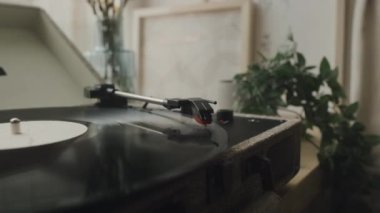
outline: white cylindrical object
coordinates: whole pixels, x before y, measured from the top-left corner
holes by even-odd
[[[218,87],[218,92],[217,103],[218,101],[217,108],[220,110],[233,110],[234,98],[234,94],[235,88],[233,80],[223,80],[219,82]]]
[[[11,130],[12,134],[21,134],[21,120],[17,118],[13,118],[11,119],[10,120]]]

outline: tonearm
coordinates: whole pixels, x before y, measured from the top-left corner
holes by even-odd
[[[89,87],[85,88],[85,96],[89,98],[96,98],[99,100],[98,104],[102,106],[126,105],[128,100],[135,100],[145,102],[144,108],[149,103],[154,104],[161,105],[168,109],[180,109],[181,113],[192,116],[198,123],[205,125],[212,123],[212,117],[213,109],[209,104],[216,104],[216,101],[212,101],[199,98],[190,98],[184,99],[180,98],[166,99],[161,99],[138,95],[136,94],[124,92],[117,90],[113,84],[101,84],[93,87]]]

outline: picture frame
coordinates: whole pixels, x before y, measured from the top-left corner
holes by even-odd
[[[206,3],[193,5],[138,9],[134,11],[133,20],[133,31],[132,42],[135,55],[135,63],[137,74],[137,93],[152,96],[195,96],[207,98],[214,98],[217,94],[217,88],[218,81],[231,79],[235,73],[243,72],[252,60],[253,30],[253,6],[250,0],[241,1]],[[181,85],[181,79],[176,79],[174,75],[182,76],[176,72],[185,72],[184,81],[188,80],[186,73],[198,73],[199,78],[207,77],[211,85],[206,82],[194,82],[194,86],[185,85],[186,82]],[[218,75],[218,71],[222,72],[218,67],[219,62],[224,64],[221,69],[230,66],[232,70],[224,70],[222,74]],[[213,79],[213,71],[217,77],[225,74],[230,79]],[[180,70],[185,63],[197,70]],[[203,32],[204,36],[197,33],[208,28],[217,28],[212,31]],[[176,58],[176,52],[166,51],[171,48],[175,49],[178,54],[182,54],[182,58]],[[164,70],[169,78],[156,77]],[[196,57],[194,49],[200,50],[201,57]],[[208,51],[213,48],[224,49],[219,52]],[[195,28],[193,32],[182,25],[182,24]],[[198,60],[203,60],[203,64],[194,65]],[[229,64],[224,60],[235,60]],[[204,52],[201,51],[203,45],[210,48],[204,48]],[[231,48],[235,54],[229,52]],[[226,58],[223,53],[231,57]],[[161,54],[160,49],[166,52]],[[167,65],[173,63],[172,67]],[[187,55],[183,55],[184,51]]]
[[[335,20],[336,24],[335,45],[336,52],[335,53],[335,64],[339,69],[339,75],[338,79],[341,84],[346,85],[347,83],[345,79],[345,75],[347,74],[344,73],[345,67],[345,52],[346,32],[346,28],[345,24],[346,20],[346,16],[347,2],[344,0],[338,0],[335,2],[336,6],[336,15]]]

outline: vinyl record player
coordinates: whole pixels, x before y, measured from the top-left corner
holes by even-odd
[[[17,211],[79,211],[176,212],[230,212],[243,203],[258,197],[268,190],[274,190],[282,186],[296,174],[299,168],[300,125],[298,120],[288,120],[280,118],[238,114],[222,111],[214,113],[212,106],[215,102],[198,98],[180,98],[158,99],[120,92],[111,85],[101,84],[96,74],[79,53],[44,12],[36,8],[0,5],[0,65],[2,71],[0,77],[0,206],[0,212]],[[92,85],[99,85],[85,89],[87,98],[83,95],[83,88]],[[142,101],[136,104],[127,104],[131,100]],[[152,108],[150,104],[159,104],[160,108]]]

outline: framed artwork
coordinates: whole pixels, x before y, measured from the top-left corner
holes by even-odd
[[[164,98],[179,97],[200,97],[214,100],[218,94],[218,85],[220,81],[231,79],[237,73],[245,71],[252,58],[252,23],[253,15],[252,4],[250,0],[218,3],[205,3],[189,6],[140,9],[134,12],[134,30],[133,43],[136,56],[136,64],[138,72],[138,93],[146,95]]]

